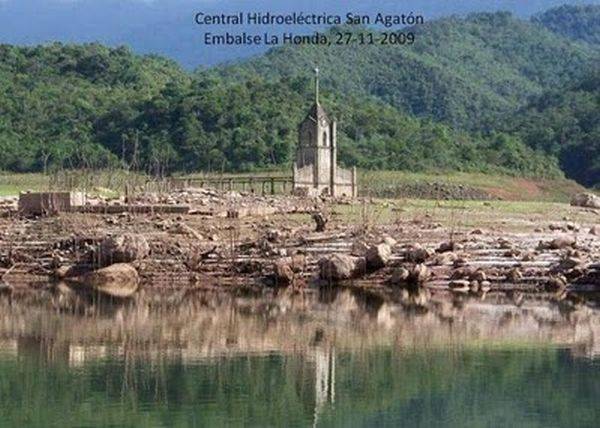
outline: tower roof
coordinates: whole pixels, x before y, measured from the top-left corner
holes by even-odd
[[[306,117],[300,126],[304,123],[308,121],[312,121],[318,123],[325,121],[327,123],[331,123],[331,121],[323,108],[319,102],[319,71],[318,67],[314,69],[315,75],[315,100],[308,113]]]
[[[317,102],[315,102],[310,109],[307,116],[305,120],[307,119],[311,119],[317,122],[321,121],[323,119],[328,122],[330,122],[330,120],[327,114],[321,105]]]

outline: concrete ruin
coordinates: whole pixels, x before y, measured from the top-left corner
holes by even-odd
[[[350,170],[341,168],[337,165],[337,122],[329,117],[319,102],[319,92],[318,69],[315,69],[315,102],[298,128],[298,145],[296,153],[296,158],[293,168],[293,188],[295,194],[314,196],[323,195],[357,197],[357,182],[356,167]]]
[[[20,194],[19,198],[18,207],[19,212],[24,215],[29,216],[52,215],[57,213],[70,211],[72,204],[72,197],[71,192],[25,192]]]

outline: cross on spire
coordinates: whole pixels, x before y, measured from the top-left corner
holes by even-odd
[[[314,70],[315,76],[315,100],[316,104],[319,104],[319,69],[317,66]]]

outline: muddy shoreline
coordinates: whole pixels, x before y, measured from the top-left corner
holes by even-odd
[[[140,194],[127,200],[128,205],[158,203],[190,206],[187,214],[174,214],[128,211],[117,214],[79,212],[32,218],[27,218],[6,207],[0,220],[0,272],[3,298],[52,302],[78,288],[64,282],[60,272],[73,266],[92,271],[100,267],[99,251],[106,239],[127,236],[141,237],[148,247],[142,256],[127,261],[139,274],[139,289],[132,298],[140,300],[175,300],[203,290],[214,290],[262,295],[284,288],[296,293],[318,293],[324,286],[364,290],[386,299],[427,309],[435,297],[510,302],[519,306],[524,301],[552,301],[567,305],[597,306],[600,287],[600,238],[596,224],[600,221],[598,211],[560,204],[551,204],[513,212],[498,202],[432,201],[420,204],[405,200],[342,200],[308,199],[279,196],[268,197],[193,188],[164,195]],[[315,212],[326,220],[323,231],[316,232]],[[349,273],[340,273],[339,261],[352,264]],[[117,207],[125,201],[99,201]]]

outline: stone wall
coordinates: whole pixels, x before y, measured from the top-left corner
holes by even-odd
[[[316,196],[330,193],[330,183],[327,177],[319,177],[319,183],[314,182],[314,165],[308,165],[301,168],[295,167],[293,176],[294,186],[294,193],[305,196]],[[337,167],[335,177],[335,188],[334,190],[335,196],[356,197],[357,195],[356,171]]]
[[[312,164],[302,167],[295,167],[293,177],[294,185],[295,187],[299,185],[306,186],[314,186],[313,176],[314,166]]]
[[[61,212],[69,211],[71,208],[71,192],[29,192],[20,194],[18,206],[20,213],[26,216],[55,214]]]
[[[352,170],[344,169],[339,167],[336,169],[335,190],[335,196],[357,197],[356,178],[356,174],[354,169]]]

